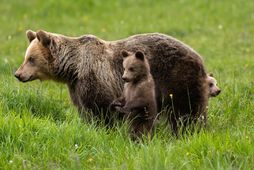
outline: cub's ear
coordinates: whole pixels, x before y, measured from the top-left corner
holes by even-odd
[[[136,58],[142,60],[140,61],[144,61],[144,55],[141,51],[137,51],[135,54],[135,56]]]
[[[124,50],[120,53],[122,53],[123,58],[125,58],[129,56],[130,54],[126,51]]]
[[[26,33],[27,39],[28,37],[29,42],[33,41],[36,37],[36,33],[35,32],[31,30],[27,30]]]
[[[213,73],[209,73],[208,76],[213,77]]]
[[[46,32],[42,30],[40,30],[36,32],[36,36],[38,40],[42,43],[43,46],[48,47],[48,46],[50,43],[51,42],[50,35]]]

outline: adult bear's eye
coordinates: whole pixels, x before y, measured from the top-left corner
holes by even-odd
[[[213,85],[213,83],[209,83],[209,87],[212,87]]]
[[[33,57],[29,57],[28,60],[29,63],[34,64],[35,59]]]

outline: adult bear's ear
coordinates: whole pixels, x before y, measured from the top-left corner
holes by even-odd
[[[42,43],[43,46],[48,47],[51,41],[50,36],[48,33],[42,30],[40,30],[36,32],[36,36],[38,40]]]
[[[124,49],[121,53],[124,59],[125,58],[129,56],[129,53],[126,51]]]
[[[44,47],[48,48],[53,56],[57,55],[58,51],[59,51],[58,48],[56,37],[42,30],[40,30],[36,32],[36,36],[39,41],[40,42],[41,42]]]
[[[31,40],[32,42],[36,37],[36,33],[35,32],[31,30],[27,30],[26,33],[28,39],[31,44]]]
[[[135,56],[136,58],[142,60],[140,61],[144,61],[144,55],[141,51],[137,51],[135,54]]]

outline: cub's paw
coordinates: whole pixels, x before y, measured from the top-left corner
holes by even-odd
[[[116,111],[117,109],[117,107],[121,107],[122,105],[120,102],[115,100],[115,101],[112,102],[109,107],[110,111]]]

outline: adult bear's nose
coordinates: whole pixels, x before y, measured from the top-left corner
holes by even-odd
[[[18,80],[20,80],[21,74],[16,71],[14,75]]]

